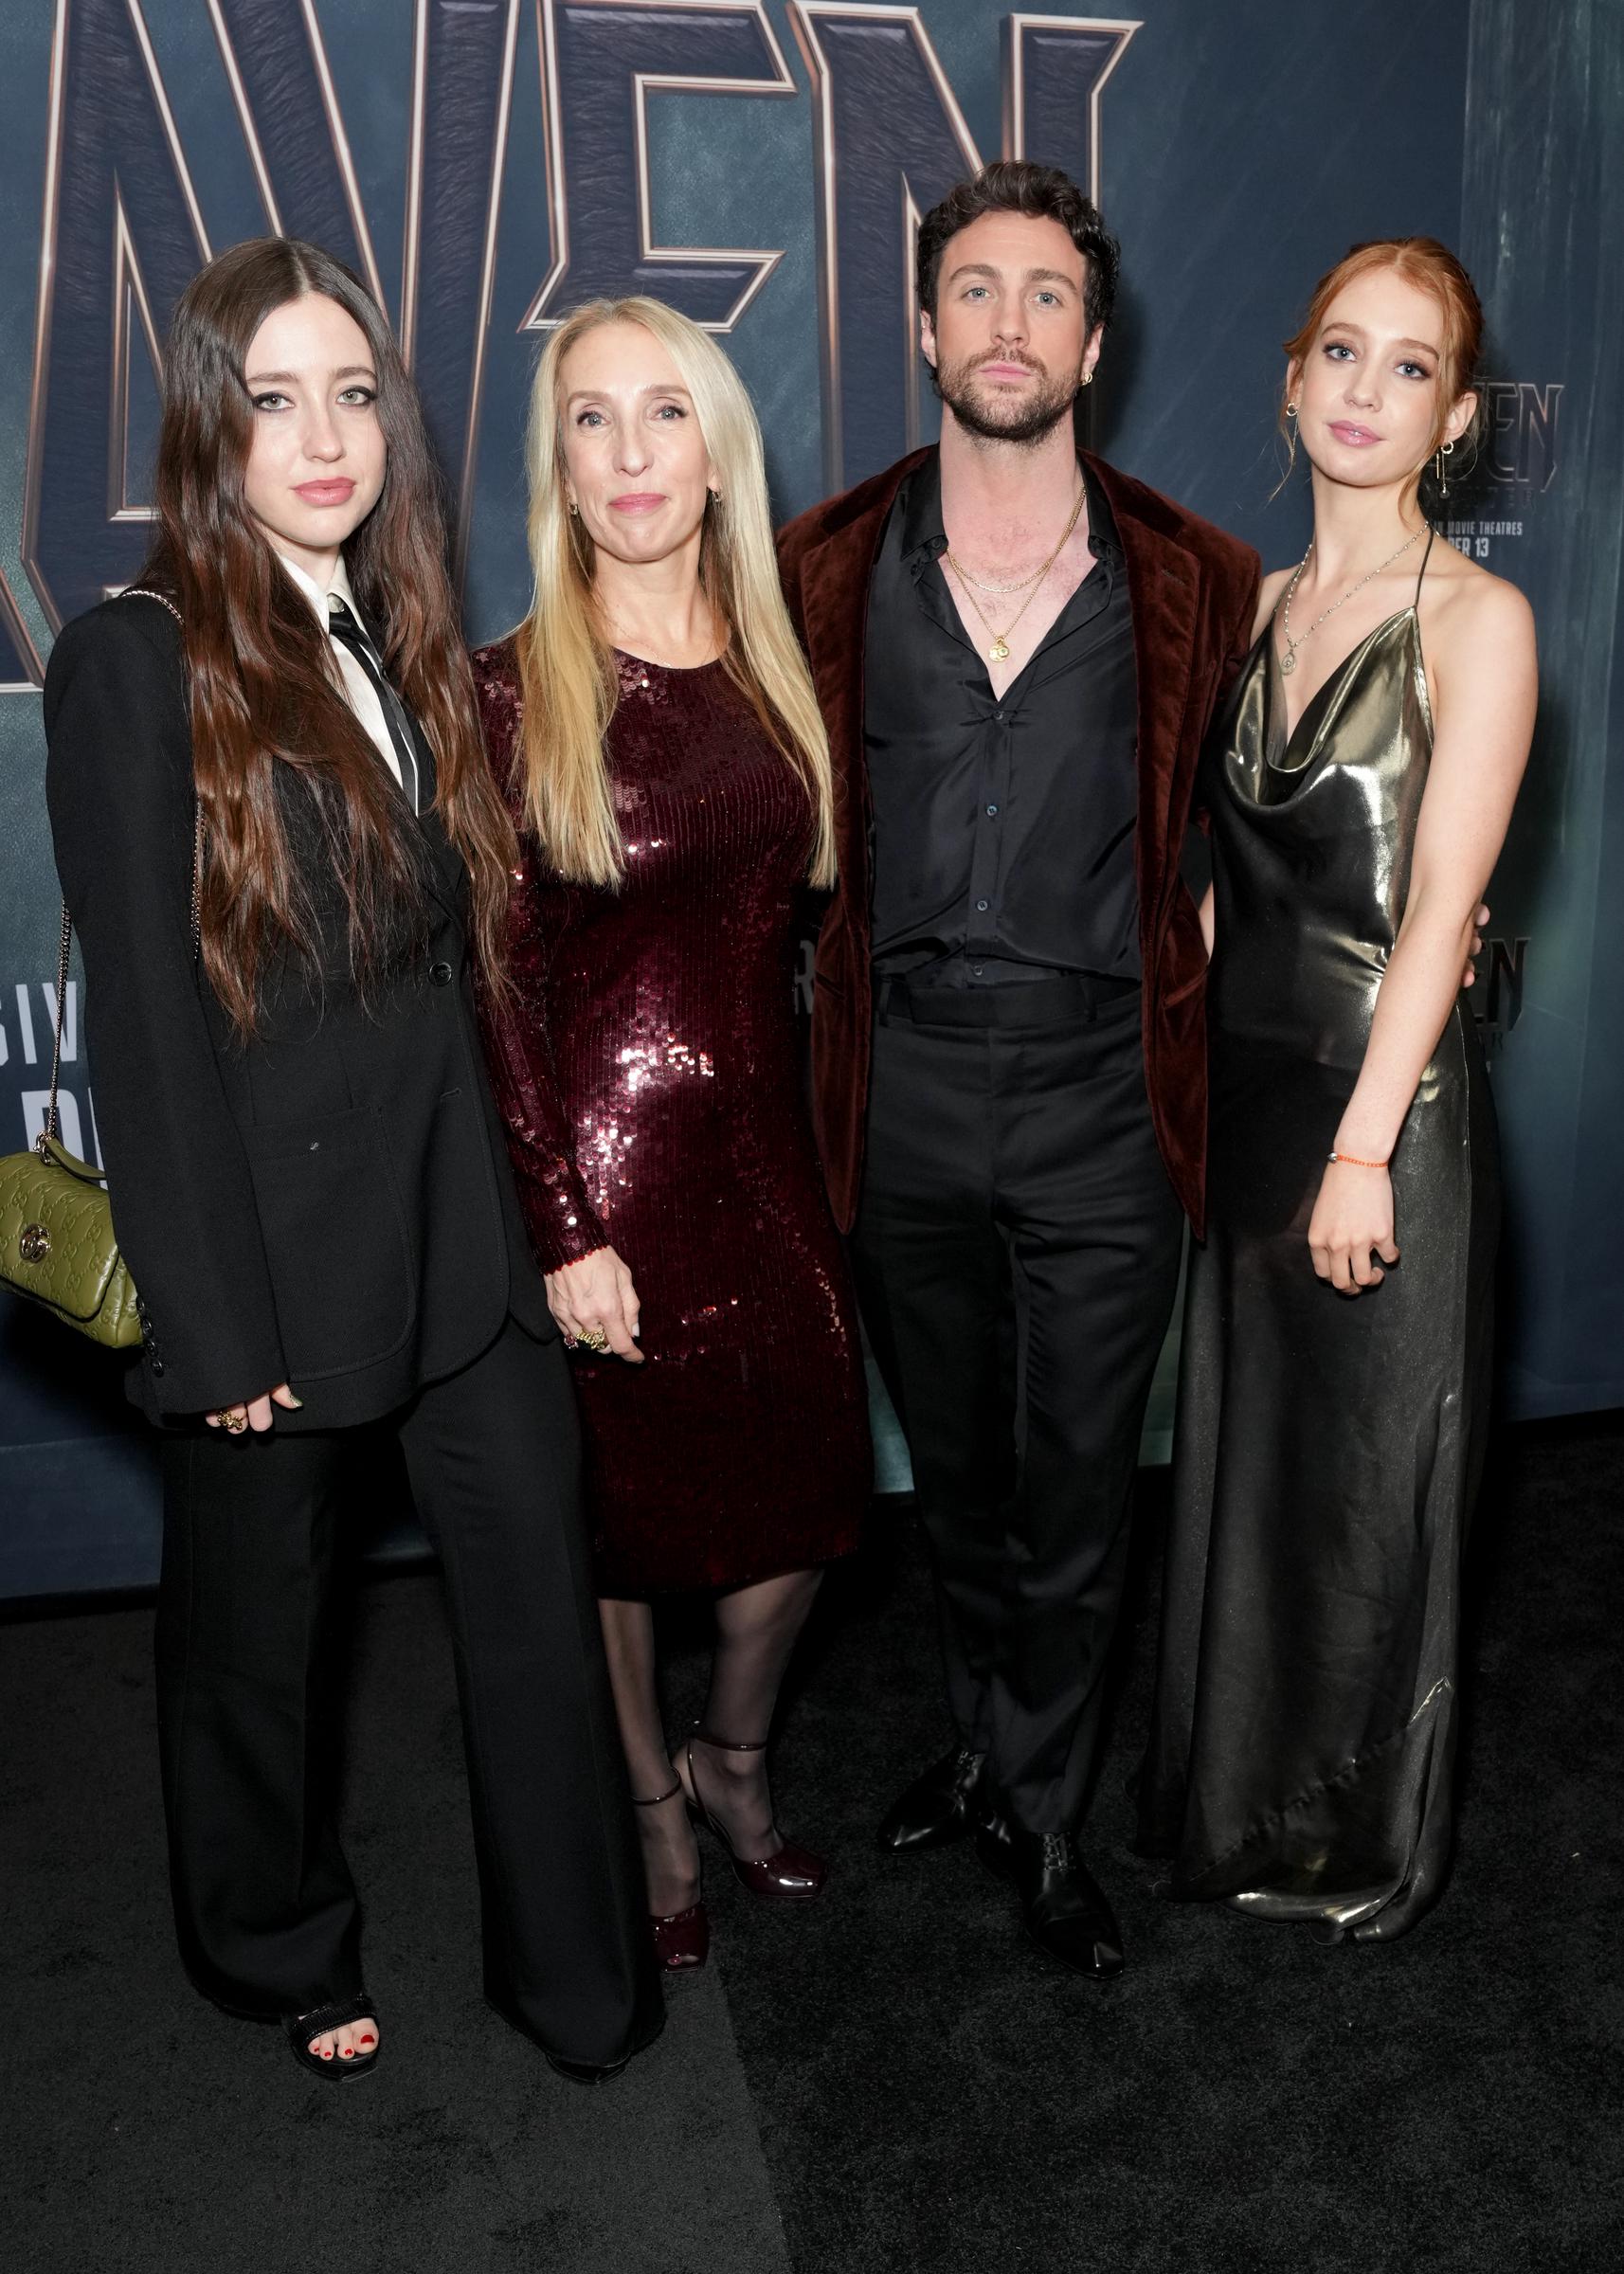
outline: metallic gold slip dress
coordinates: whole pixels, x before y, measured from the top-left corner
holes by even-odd
[[[1203,760],[1213,827],[1217,938],[1208,988],[1210,1105],[1207,1240],[1192,1254],[1184,1330],[1161,1658],[1150,1746],[1141,1785],[1141,1847],[1172,1861],[1171,1894],[1228,1901],[1265,1919],[1309,1921],[1324,1939],[1384,1940],[1404,1932],[1435,1898],[1448,1862],[1456,1713],[1459,1569],[1486,1413],[1499,1182],[1492,1103],[1471,1012],[1457,1001],[1403,1125],[1391,1164],[1400,1260],[1377,1290],[1343,1297],[1314,1276],[1305,1236],[1338,1123],[1360,1071],[1381,979],[1398,932],[1434,736],[1415,604],[1362,639],[1285,733],[1285,694],[1271,625],[1254,650]]]

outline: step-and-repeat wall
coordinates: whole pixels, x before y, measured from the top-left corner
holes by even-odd
[[[1090,406],[1096,447],[1256,544],[1272,565],[1298,556],[1308,532],[1302,478],[1275,498],[1278,352],[1317,276],[1357,238],[1430,231],[1462,250],[1490,314],[1486,457],[1449,535],[1529,593],[1540,622],[1544,701],[1529,786],[1494,892],[1492,934],[1474,1004],[1490,1049],[1511,1173],[1502,1399],[1514,1417],[1624,1403],[1624,1248],[1615,1167],[1624,1122],[1624,973],[1615,881],[1624,871],[1624,675],[1618,668],[1624,298],[1601,250],[1623,227],[1624,12],[1614,0],[1368,0],[1353,16],[1334,0],[1146,0],[1130,18],[952,0],[908,7],[767,0],[17,0],[0,24],[0,1151],[37,1132],[48,1080],[56,894],[44,806],[40,683],[54,631],[139,566],[162,336],[173,299],[210,251],[272,229],[316,238],[368,276],[390,310],[424,392],[451,490],[469,633],[486,639],[521,614],[526,596],[519,436],[529,374],[545,329],[589,294],[652,291],[721,335],[760,407],[777,508],[785,515],[883,465],[935,427],[911,341],[911,239],[918,218],[953,181],[1001,153],[1062,164],[1093,190],[1125,247],[1123,303]],[[125,1417],[116,1366],[18,1303],[0,1297],[0,1594],[138,1582],[154,1570],[156,1496],[151,1449]],[[95,1082],[73,990],[64,1042],[66,1141],[96,1158]],[[1146,1443],[1165,1454],[1170,1353]],[[906,1474],[888,1432],[886,1479]]]

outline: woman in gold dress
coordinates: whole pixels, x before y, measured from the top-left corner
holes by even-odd
[[[1315,533],[1303,562],[1264,581],[1254,648],[1204,758],[1215,877],[1206,904],[1210,1102],[1208,1236],[1193,1255],[1184,1339],[1161,1666],[1142,1804],[1141,1846],[1172,1861],[1170,1892],[1310,1925],[1325,1939],[1385,1940],[1404,1932],[1435,1898],[1449,1856],[1461,1551],[1486,1418],[1499,1180],[1492,1104],[1472,1020],[1459,991],[1479,900],[1502,846],[1528,752],[1537,696],[1533,620],[1522,595],[1437,538],[1419,499],[1424,479],[1440,497],[1474,430],[1481,310],[1465,270],[1433,239],[1359,245],[1322,280],[1288,353],[1283,419],[1312,474]]]

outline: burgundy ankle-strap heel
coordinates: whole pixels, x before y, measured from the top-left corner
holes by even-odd
[[[697,1969],[705,1964],[710,1947],[710,1923],[702,1900],[672,1915],[649,1915],[655,1949],[662,1970],[675,1972]],[[644,1798],[633,1796],[634,1805],[644,1808],[659,1805],[683,1792],[680,1778],[665,1793]]]
[[[720,1750],[752,1754],[766,1750],[766,1741],[751,1742],[720,1740],[696,1724],[685,1744],[691,1811],[724,1847],[738,1880],[757,1897],[777,1902],[807,1902],[821,1894],[828,1872],[824,1860],[795,1843],[785,1840],[774,1823],[772,1830],[781,1844],[772,1853],[761,1858],[739,1857],[726,1830],[716,1821],[698,1794],[692,1746],[695,1741]]]

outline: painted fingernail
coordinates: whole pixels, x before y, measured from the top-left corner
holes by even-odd
[[[305,1401],[295,1394],[288,1392],[287,1406],[292,1409],[302,1409]]]

